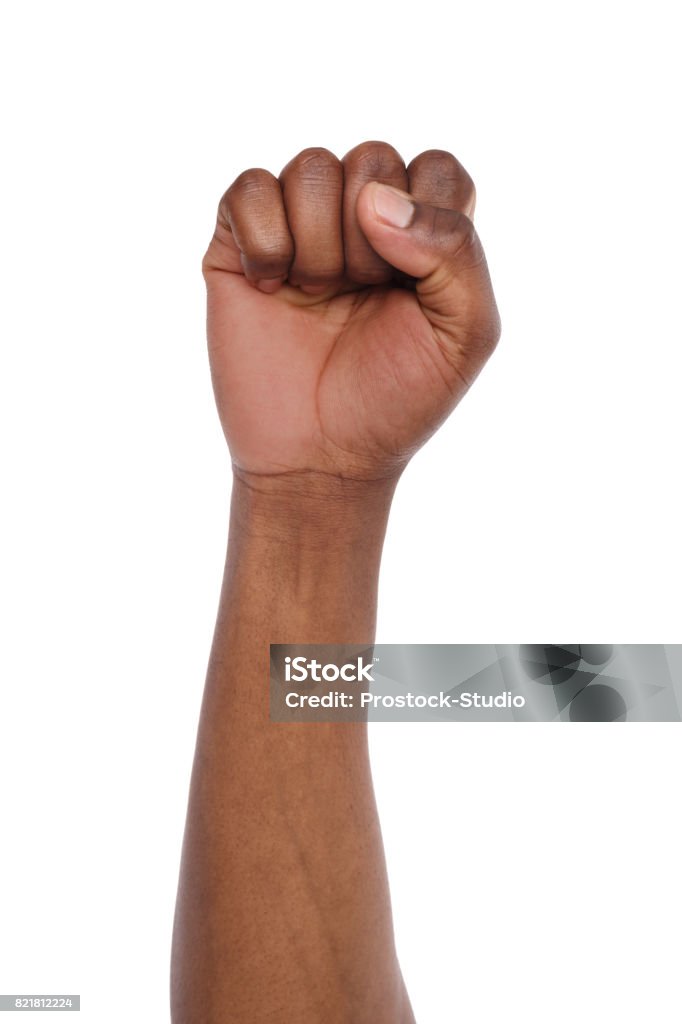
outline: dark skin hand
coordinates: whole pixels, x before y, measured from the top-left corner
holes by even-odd
[[[429,149],[406,165],[394,148],[384,142],[364,142],[340,160],[326,149],[305,149],[286,164],[278,178],[260,167],[240,173],[220,202],[215,232],[202,263],[208,298],[208,344],[215,395],[234,470],[226,569],[198,733],[174,930],[171,995],[174,1024],[412,1024],[414,1019],[395,953],[388,888],[363,723],[282,724],[269,722],[269,643],[373,643],[378,575],[384,533],[394,489],[405,465],[464,395],[498,341],[500,324],[484,254],[472,222],[475,198],[471,178],[451,153]]]

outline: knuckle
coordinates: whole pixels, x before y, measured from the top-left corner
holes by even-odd
[[[228,201],[238,198],[245,198],[258,197],[271,187],[273,176],[266,168],[248,168],[241,172],[230,186],[226,194]]]
[[[403,159],[396,149],[388,143],[381,141],[366,141],[351,149],[345,156],[342,161],[344,165],[367,177],[377,177],[388,174],[404,167]]]
[[[452,153],[444,150],[432,148],[421,152],[414,157],[410,162],[409,167],[412,168],[426,166],[432,166],[436,168],[446,170],[453,167],[458,167],[459,163]]]
[[[475,187],[472,178],[456,157],[448,151],[439,149],[428,149],[417,155],[410,163],[408,167],[408,174],[413,175],[417,174],[427,176],[445,185],[457,190],[464,200],[469,201],[475,197]]]
[[[302,178],[317,181],[337,178],[341,169],[340,161],[331,151],[322,147],[310,147],[303,150],[292,159],[286,166],[281,175],[287,177],[293,173]]]
[[[467,173],[457,158],[449,151],[438,149],[429,149],[422,152],[413,158],[409,165],[410,169],[420,169],[429,168],[449,178],[458,179]]]

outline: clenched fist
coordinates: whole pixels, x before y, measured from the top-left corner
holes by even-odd
[[[396,150],[384,142],[363,142],[340,159],[324,148],[304,149],[287,164],[278,177],[260,167],[243,171],[220,201],[215,232],[202,263],[208,294],[208,338],[212,375],[219,413],[236,471],[243,475],[316,473],[363,481],[396,477],[412,455],[445,418],[474,379],[499,339],[500,323],[484,254],[472,222],[475,197],[471,178],[452,154],[438,150],[424,151],[406,166]]]

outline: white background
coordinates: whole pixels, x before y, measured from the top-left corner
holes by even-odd
[[[672,3],[396,3],[194,4],[5,2],[0,35],[2,110],[2,366],[0,377],[2,483],[0,992],[81,992],[86,1022],[166,1022],[170,932],[194,735],[222,568],[229,492],[228,461],[213,404],[204,345],[204,291],[199,268],[220,194],[243,168],[262,165],[277,173],[300,148],[322,144],[339,155],[368,138],[392,142],[407,161],[426,147],[456,152],[478,185],[477,224],[487,251],[505,331],[496,355],[458,411],[408,468],[396,497],[382,572],[378,641],[495,642],[561,638],[626,642],[682,642],[679,593],[680,163],[678,122],[679,62]],[[680,835],[678,807],[682,744],[678,725],[604,726],[377,725],[371,737],[401,958],[419,1024],[679,1022]]]

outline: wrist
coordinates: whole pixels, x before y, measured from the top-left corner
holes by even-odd
[[[374,635],[379,568],[390,505],[397,480],[361,483],[315,474],[290,474],[281,478],[251,476],[235,469],[233,482],[227,562],[224,588],[225,606],[257,607],[261,626],[267,625],[267,640],[271,643],[372,643]]]
[[[318,471],[301,471],[273,474],[254,474],[233,465],[232,518],[250,532],[291,543],[335,545],[346,545],[352,537],[363,538],[362,547],[373,541],[382,540],[399,475],[373,480],[358,480]]]

